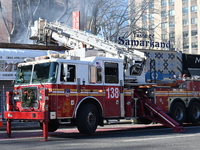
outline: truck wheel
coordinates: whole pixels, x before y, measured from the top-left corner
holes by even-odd
[[[193,103],[189,106],[188,111],[188,118],[189,122],[194,123],[199,123],[200,119],[200,103],[196,101],[192,102]]]
[[[85,134],[89,134],[89,135],[95,132],[96,129],[98,124],[99,119],[98,114],[97,107],[96,109],[95,105],[91,104],[83,104],[85,105],[81,106],[80,110],[78,111],[77,122],[77,127],[80,133]]]
[[[59,121],[57,120],[50,120],[48,123],[48,132],[55,132],[59,127]],[[40,126],[43,131],[43,125],[40,121]]]
[[[183,103],[179,102],[177,102],[173,104],[171,110],[170,115],[174,120],[180,124],[183,124],[185,122],[186,116],[186,109]]]

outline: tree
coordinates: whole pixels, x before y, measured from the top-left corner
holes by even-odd
[[[101,34],[103,37],[112,41],[116,42],[117,40],[118,35],[123,34],[127,31],[128,27],[128,1],[124,0],[87,0],[86,5],[86,25],[85,30],[88,30],[97,35]]]
[[[149,29],[141,27],[138,22],[144,17],[154,17],[154,15],[159,13],[159,10],[150,8],[153,6],[155,0],[144,0],[141,2],[135,3],[135,1],[133,0],[87,0],[86,3],[86,7],[85,5],[86,11],[85,10],[86,16],[86,26],[85,30],[89,30],[90,31],[94,34],[102,34],[105,38],[115,42],[117,42],[119,36],[122,36],[126,38],[130,36],[133,33],[138,32],[142,33],[148,30],[149,32]],[[156,26],[155,26],[151,29],[154,30]]]

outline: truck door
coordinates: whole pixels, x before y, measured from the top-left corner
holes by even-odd
[[[76,65],[74,64],[66,63],[62,63],[61,66],[60,76],[60,80],[61,84],[58,84],[58,87],[57,92],[58,90],[57,97],[57,109],[58,117],[62,118],[67,117],[71,117],[73,116],[73,112],[75,105],[77,97],[76,88],[77,87],[76,82]]]
[[[105,108],[105,112],[104,112],[106,117],[114,117],[121,116],[121,112],[120,108],[121,104],[120,81],[121,74],[119,71],[119,64],[117,63],[109,62],[105,62],[104,65],[104,78],[105,92],[106,92],[104,104]]]

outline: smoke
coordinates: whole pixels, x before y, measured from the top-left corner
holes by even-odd
[[[126,9],[128,4],[128,0],[13,0],[13,9],[15,16],[15,28],[14,33],[12,37],[12,42],[17,43],[33,43],[33,41],[29,40],[30,32],[30,28],[33,24],[36,19],[37,21],[39,17],[45,19],[49,22],[57,21],[67,23],[70,27],[72,24],[72,11],[80,11],[80,26],[82,30],[90,31],[93,33],[98,35],[100,31],[103,32],[104,30],[104,36],[107,38],[115,42],[119,34],[126,33],[127,27],[127,19],[126,14],[127,16]]]
[[[30,27],[33,25],[34,21],[40,18],[46,19],[48,22],[52,22],[57,21],[68,23],[69,21],[71,25],[71,20],[69,20],[71,15],[71,11],[73,11],[73,6],[70,1],[71,0],[17,0],[13,1],[13,12],[15,12],[13,17],[14,27],[14,31],[13,33],[11,42],[14,43],[21,43],[32,44],[35,42],[31,40],[29,40],[30,32]]]

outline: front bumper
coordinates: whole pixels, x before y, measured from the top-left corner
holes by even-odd
[[[4,118],[7,119],[14,119],[19,120],[17,119],[22,120],[44,120],[45,118],[45,112],[27,112],[11,111],[5,111],[4,114]]]

